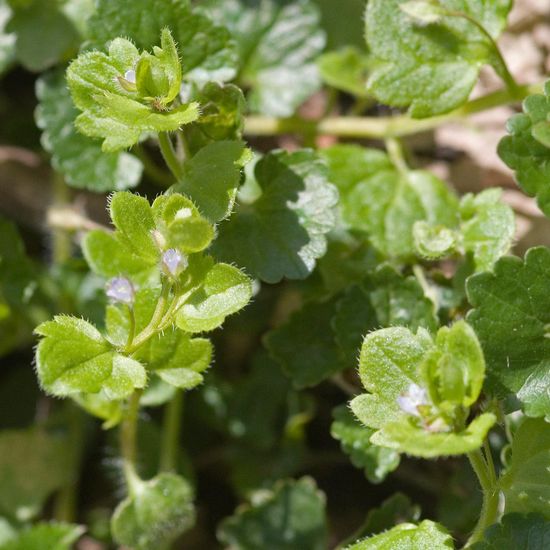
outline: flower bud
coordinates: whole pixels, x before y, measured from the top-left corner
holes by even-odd
[[[106,289],[106,295],[112,302],[119,303],[123,303],[129,305],[133,305],[135,294],[135,290],[130,280],[124,277],[114,277],[107,282]]]
[[[172,277],[177,277],[188,265],[188,261],[185,255],[176,249],[172,248],[167,250],[162,254],[162,258],[161,262],[163,271],[168,275]]]
[[[428,405],[428,398],[426,390],[420,386],[412,382],[406,391],[397,398],[397,403],[402,411],[410,415],[421,417],[421,414],[418,408],[419,407]]]
[[[136,73],[134,69],[130,69],[125,72],[124,76],[118,76],[117,78],[119,83],[123,89],[129,92],[133,92],[137,91],[136,80]]]

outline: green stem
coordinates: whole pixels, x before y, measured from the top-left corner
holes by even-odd
[[[408,175],[409,169],[408,165],[406,161],[402,145],[398,139],[394,138],[386,138],[385,143],[386,148],[389,156],[391,160],[395,167],[401,175],[406,177]]]
[[[64,228],[55,228],[52,232],[52,259],[54,264],[61,265],[65,263],[71,256],[71,234]],[[70,195],[69,189],[65,183],[63,176],[59,172],[54,172],[53,177],[54,206],[58,207],[65,206],[69,203]]]
[[[163,279],[161,293],[157,302],[155,310],[151,319],[147,326],[137,335],[129,343],[124,349],[124,353],[128,355],[134,352],[158,331],[166,309],[169,300],[169,296],[171,289],[171,283],[167,279]]]
[[[176,179],[176,180],[180,180],[182,176],[183,172],[182,167],[178,159],[173,146],[169,133],[165,132],[160,132],[158,135],[159,144],[161,152],[166,163],[168,167]]]
[[[137,446],[137,429],[139,408],[139,404],[142,391],[137,389],[129,398],[126,411],[120,427],[120,446],[123,462],[123,470],[129,494],[134,494],[138,489],[141,482],[136,468]]]
[[[183,401],[184,395],[182,391],[178,389],[171,400],[165,407],[163,426],[160,466],[160,471],[172,471],[176,470],[179,442],[179,438],[181,427],[183,407]]]
[[[245,124],[245,131],[246,135],[263,136],[269,136],[294,133],[302,134],[313,133],[346,137],[384,139],[391,137],[402,137],[434,129],[444,123],[460,120],[470,115],[503,105],[514,103],[528,96],[542,91],[543,84],[537,84],[528,86],[519,86],[514,93],[508,89],[498,91],[470,101],[461,107],[447,114],[424,119],[414,119],[407,115],[384,117],[328,117],[317,121],[305,120],[297,117],[282,119],[273,117],[255,116],[247,117]]]
[[[496,481],[491,472],[495,470],[492,464],[492,458],[490,454],[485,459],[481,450],[475,450],[467,455],[480,483],[483,493],[483,501],[479,519],[465,547],[467,548],[483,539],[484,531],[496,521],[498,514],[499,496],[499,492],[496,486]]]
[[[139,146],[135,147],[134,151],[143,164],[145,173],[151,180],[154,183],[160,187],[167,188],[173,184],[173,179],[170,173],[167,172],[160,168],[149,156],[143,147]]]

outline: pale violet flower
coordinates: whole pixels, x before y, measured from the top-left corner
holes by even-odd
[[[124,79],[129,82],[135,84],[136,82],[136,73],[134,69],[129,69],[131,70],[127,70],[124,75]]]
[[[112,302],[123,303],[131,306],[134,302],[135,290],[130,280],[124,277],[114,277],[107,282],[105,291],[107,296]]]
[[[186,256],[176,249],[171,248],[165,251],[162,255],[162,267],[165,272],[170,275],[174,277],[178,275],[187,267],[188,263]]]
[[[426,390],[420,386],[414,383],[409,385],[406,391],[397,397],[397,403],[401,410],[406,413],[415,416],[420,417],[421,415],[418,409],[419,406],[428,405],[428,396]]]

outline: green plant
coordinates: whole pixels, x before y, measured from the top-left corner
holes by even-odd
[[[135,549],[223,547],[272,550],[498,548],[544,550],[550,537],[550,249],[537,245],[522,259],[508,255],[515,240],[515,216],[499,187],[459,194],[415,158],[415,144],[403,139],[495,107],[523,102],[523,112],[511,117],[498,151],[524,192],[550,217],[548,171],[550,156],[550,84],[518,85],[496,41],[506,26],[512,0],[367,0],[365,40],[342,41],[341,28],[352,21],[335,16],[325,0],[132,0],[0,0],[0,68],[5,78],[36,71],[36,120],[43,150],[50,155],[53,197],[46,220],[52,251],[46,262],[38,260],[30,229],[21,238],[14,222],[0,218],[0,353],[19,368],[1,375],[0,394],[9,403],[15,388],[27,413],[7,413],[0,432],[0,549],[70,549],[84,533],[106,547],[117,545]],[[483,66],[490,66],[502,83],[499,90],[469,100]],[[77,203],[94,193],[108,208],[109,220],[82,212]],[[302,117],[300,105],[313,96],[326,102],[316,119]],[[343,142],[319,147],[325,133],[336,138],[378,139],[372,146]],[[28,350],[35,344],[34,365],[41,393],[30,391]],[[295,136],[288,150],[271,146],[281,133]],[[96,463],[106,448],[116,458],[100,468]],[[386,494],[399,481],[412,496]],[[363,2],[348,1],[346,9],[362,14]],[[379,104],[402,110],[381,117]],[[27,410],[37,409],[34,425]]]

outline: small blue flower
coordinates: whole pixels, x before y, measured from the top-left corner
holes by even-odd
[[[130,280],[124,277],[114,277],[107,282],[105,291],[108,298],[115,303],[123,303],[129,305],[133,305],[135,294],[135,290]]]
[[[414,416],[421,417],[421,415],[418,409],[419,406],[424,406],[429,404],[426,390],[420,386],[412,382],[408,387],[406,392],[397,397],[397,403],[401,410],[406,413]]]
[[[165,272],[169,275],[173,277],[177,276],[188,266],[188,262],[186,256],[176,249],[172,248],[165,251],[162,255],[162,267]]]

